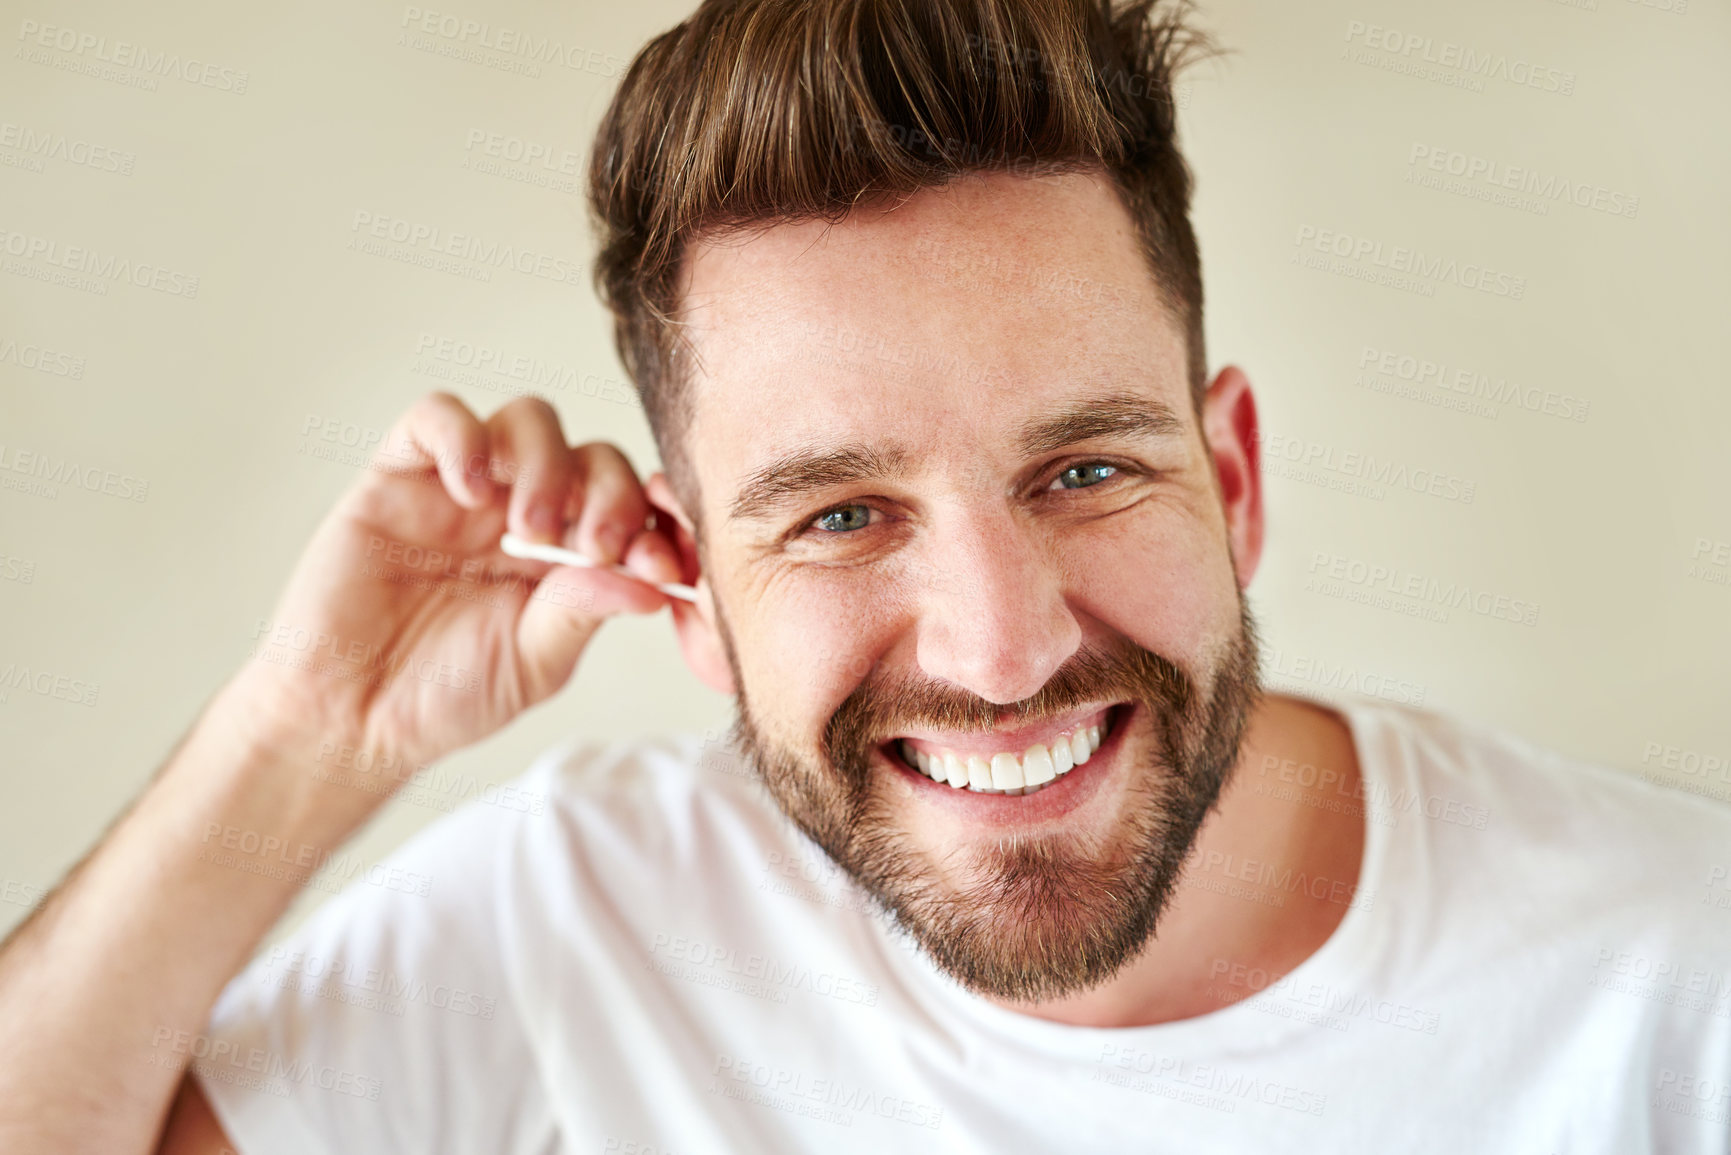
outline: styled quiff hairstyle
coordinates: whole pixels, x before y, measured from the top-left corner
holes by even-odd
[[[1133,219],[1154,279],[1186,338],[1192,402],[1199,407],[1205,384],[1200,263],[1188,215],[1192,181],[1175,139],[1173,75],[1190,60],[1213,49],[1188,23],[1187,0],[876,0],[705,0],[689,19],[650,41],[634,59],[600,124],[588,170],[588,197],[598,234],[597,289],[614,316],[616,346],[639,394],[675,493],[701,527],[698,487],[685,450],[692,409],[688,357],[678,357],[677,286],[682,256],[695,238],[781,222],[840,220],[859,202],[940,185],[963,173],[1003,170],[1025,174],[1105,169]]]

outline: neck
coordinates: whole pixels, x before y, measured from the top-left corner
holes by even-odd
[[[1362,805],[1333,806],[1325,800],[1350,800],[1358,795],[1359,767],[1350,731],[1337,712],[1271,693],[1260,701],[1218,806],[1205,819],[1170,902],[1144,951],[1106,983],[1072,997],[1035,1004],[999,1002],[1010,1009],[1055,1022],[1099,1028],[1151,1025],[1207,1014],[1264,988],[1313,954],[1337,928],[1356,891],[1365,835]]]

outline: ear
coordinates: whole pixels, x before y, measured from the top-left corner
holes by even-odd
[[[1240,588],[1247,588],[1259,565],[1264,533],[1264,517],[1260,468],[1260,436],[1256,406],[1247,376],[1236,366],[1226,366],[1218,374],[1205,393],[1202,418],[1204,439],[1212,459],[1226,521],[1228,538]]]
[[[702,568],[694,534],[694,523],[676,496],[665,472],[657,471],[645,483],[645,494],[655,514],[658,531],[665,533],[674,544],[679,559],[680,573],[678,581],[695,587],[698,601],[694,604],[678,599],[671,600],[671,611],[681,650],[688,666],[703,683],[722,694],[736,695],[737,689],[718,628],[712,590]]]

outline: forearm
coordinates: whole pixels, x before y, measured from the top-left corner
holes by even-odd
[[[319,862],[346,836],[359,816],[337,813],[310,774],[311,752],[240,732],[230,686],[218,694],[163,771],[99,847],[0,950],[0,1151],[154,1151],[165,1113],[216,997],[295,897]]]

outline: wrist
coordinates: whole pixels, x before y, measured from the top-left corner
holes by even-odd
[[[220,812],[278,836],[316,842],[334,849],[378,807],[385,795],[346,788],[331,774],[339,751],[353,748],[357,728],[333,726],[317,711],[287,699],[278,688],[258,681],[243,671],[212,696],[162,774],[165,789],[184,798],[188,794],[198,800],[186,813]]]

